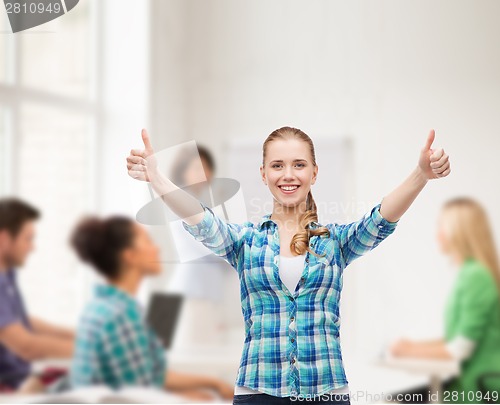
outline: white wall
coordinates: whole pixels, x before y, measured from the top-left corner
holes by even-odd
[[[218,176],[232,175],[226,172],[224,149],[230,139],[237,137],[256,137],[262,141],[275,128],[285,125],[300,127],[314,139],[334,133],[351,137],[354,143],[355,201],[366,205],[379,200],[411,172],[430,129],[436,129],[436,146],[443,146],[450,155],[453,168],[450,177],[430,183],[403,219],[395,233],[377,249],[346,270],[344,300],[356,303],[355,315],[343,320],[343,339],[358,350],[375,351],[383,340],[403,334],[437,335],[441,332],[442,306],[454,274],[446,259],[439,254],[435,241],[436,216],[443,201],[458,194],[468,194],[479,198],[489,210],[494,225],[500,223],[500,213],[494,209],[500,205],[500,194],[494,186],[500,163],[496,153],[500,148],[498,108],[500,100],[500,27],[497,23],[500,7],[499,2],[431,1],[401,2],[279,1],[210,1],[166,2],[154,18],[157,25],[165,20],[164,41],[156,39],[152,63],[162,63],[166,70],[152,78],[153,99],[167,109],[157,108],[152,120],[154,126],[173,133],[154,134],[163,145],[193,139],[213,147],[220,169]],[[174,74],[168,80],[160,79],[160,74]],[[323,173],[319,176],[336,176],[340,173]],[[166,124],[166,117],[175,121]]]

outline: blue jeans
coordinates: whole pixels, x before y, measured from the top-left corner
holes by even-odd
[[[324,394],[313,398],[287,397],[278,397],[265,394],[255,394],[233,395],[233,405],[242,404],[275,405],[305,404],[311,403],[329,405],[350,405],[349,394]]]

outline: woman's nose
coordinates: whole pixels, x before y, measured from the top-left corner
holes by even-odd
[[[293,168],[289,167],[288,166],[285,170],[285,173],[284,178],[287,179],[292,179],[294,177],[293,174]]]

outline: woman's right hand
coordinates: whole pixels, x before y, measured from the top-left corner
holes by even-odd
[[[127,158],[127,165],[128,173],[132,178],[143,181],[151,182],[157,168],[157,163],[147,130],[143,129],[141,134],[145,149],[132,149],[129,156]]]
[[[158,162],[147,132],[144,128],[142,131],[142,138],[145,149],[132,149],[127,159],[127,167],[129,176],[137,180],[149,182],[156,193],[178,217],[182,218],[189,224],[199,223],[203,218],[204,212],[198,200],[187,192],[181,189],[163,174],[158,166]]]

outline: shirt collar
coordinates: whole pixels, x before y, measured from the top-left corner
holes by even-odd
[[[268,214],[263,215],[260,220],[258,224],[258,229],[261,230],[265,223],[271,222],[276,224],[275,221],[270,218],[272,214],[273,213],[266,213]],[[310,228],[312,229],[316,228],[319,226],[321,226],[318,222],[314,221],[312,223],[311,221]]]
[[[260,230],[263,226],[265,223],[270,222],[274,222],[274,221],[270,219],[270,217],[272,213],[268,213],[264,215],[263,215],[261,219],[258,224],[258,229]]]
[[[103,298],[115,298],[123,302],[130,304],[136,305],[136,300],[130,295],[124,291],[110,284],[99,284],[95,286],[94,293],[96,297]]]

